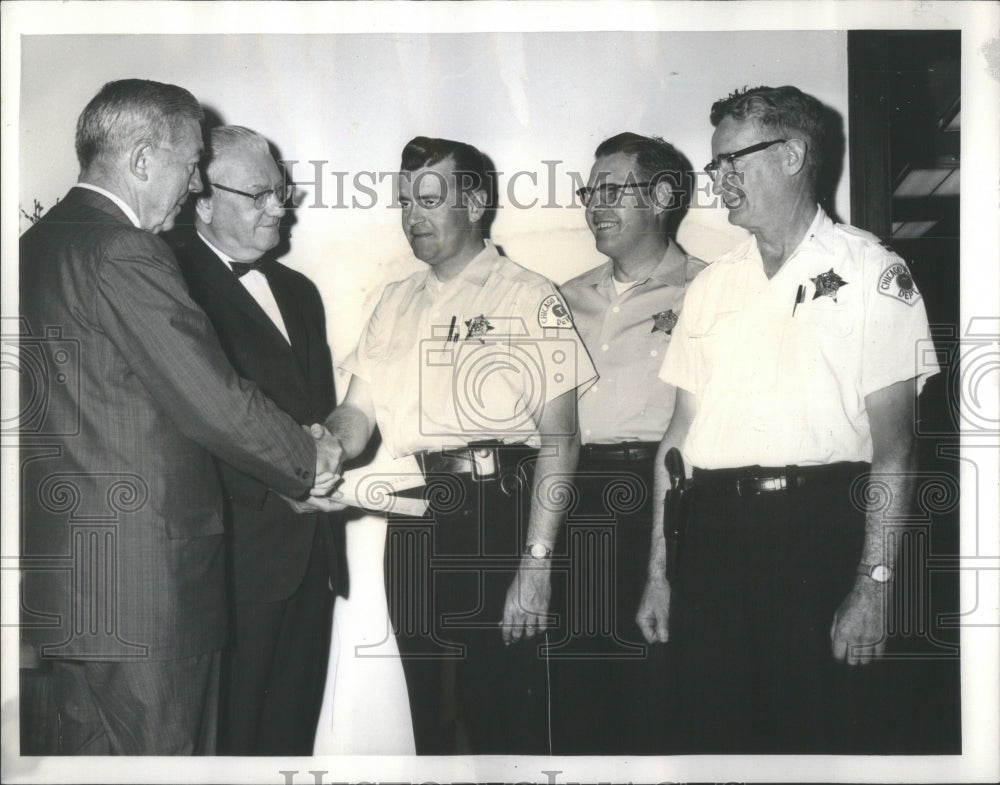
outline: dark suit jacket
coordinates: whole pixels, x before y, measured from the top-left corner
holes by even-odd
[[[270,258],[262,269],[280,310],[291,345],[227,266],[193,231],[183,232],[174,250],[194,300],[204,308],[214,326],[227,357],[241,376],[253,380],[268,397],[300,423],[323,422],[335,405],[332,363],[326,336],[324,308],[318,290],[308,278]],[[337,555],[343,551],[335,546],[331,537],[342,535],[343,525],[331,524],[330,515],[298,515],[260,480],[220,459],[217,464],[227,500],[231,533],[233,586],[237,603],[270,602],[287,598],[300,584],[308,563],[316,526],[324,527],[321,537],[335,587],[340,568]]]
[[[22,623],[30,640],[43,645],[42,654],[98,659],[180,658],[221,648],[227,635],[221,491],[210,452],[286,494],[300,497],[312,486],[316,447],[295,421],[232,370],[207,316],[190,298],[174,255],[159,237],[134,227],[115,204],[98,193],[76,187],[20,239],[20,304],[22,319],[22,376],[21,460],[23,589]]]

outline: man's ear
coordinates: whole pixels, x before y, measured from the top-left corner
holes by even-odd
[[[793,138],[788,140],[785,144],[783,163],[786,170],[791,175],[798,174],[802,169],[805,163],[808,146],[803,139]]]
[[[212,224],[213,208],[213,198],[209,195],[199,195],[195,201],[195,210],[197,218],[206,225]]]
[[[132,149],[129,158],[129,169],[133,176],[142,181],[147,181],[150,174],[149,170],[151,161],[151,155],[156,146],[149,140],[140,140]]]
[[[674,188],[666,177],[660,177],[656,182],[655,186],[652,192],[654,210],[658,213],[668,211],[674,207]]]
[[[481,189],[478,189],[466,192],[465,196],[466,200],[466,207],[470,222],[475,223],[481,220],[486,211],[487,195],[485,191]]]

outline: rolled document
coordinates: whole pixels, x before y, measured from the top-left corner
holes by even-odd
[[[335,489],[343,495],[342,501],[350,506],[378,513],[411,516],[424,516],[428,505],[426,499],[395,495],[400,492],[425,486],[424,477],[414,456],[406,456],[398,459],[378,458],[367,466],[349,470],[344,473],[342,483]]]

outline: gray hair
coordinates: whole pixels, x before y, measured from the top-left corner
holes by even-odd
[[[714,128],[727,116],[741,122],[748,121],[755,123],[758,127],[786,137],[799,136],[807,142],[808,148],[805,170],[809,183],[815,188],[827,154],[828,118],[823,104],[813,96],[794,87],[788,85],[775,88],[762,86],[734,91],[727,97],[713,103],[709,117]]]
[[[78,119],[75,142],[77,157],[82,170],[87,170],[95,163],[128,153],[136,144],[145,140],[155,144],[172,140],[174,132],[183,120],[190,119],[200,123],[203,119],[203,112],[195,97],[188,91],[178,86],[147,80],[127,79],[107,83],[88,104]]]
[[[264,136],[253,130],[242,126],[232,125],[213,127],[209,135],[209,152],[204,162],[204,170],[207,180],[211,180],[211,176],[219,160],[224,158],[231,152],[237,150],[247,150],[265,153],[270,156],[272,155],[270,144]]]

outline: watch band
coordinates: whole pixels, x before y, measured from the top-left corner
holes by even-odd
[[[867,577],[878,583],[883,584],[888,583],[894,578],[894,568],[890,565],[881,563],[872,565],[860,563],[857,570],[857,574]]]
[[[545,560],[550,558],[552,554],[552,550],[546,546],[540,543],[527,544],[522,554],[538,560]]]

